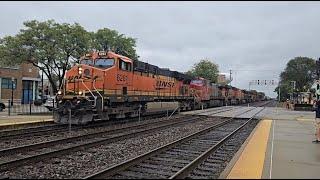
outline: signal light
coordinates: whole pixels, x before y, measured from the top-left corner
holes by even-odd
[[[257,83],[258,83],[258,86],[260,84],[259,79]]]

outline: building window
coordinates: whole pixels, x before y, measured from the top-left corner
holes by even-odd
[[[10,78],[2,78],[1,88],[4,89],[12,89],[12,79]],[[15,86],[13,86],[13,89],[16,89],[17,83],[17,79],[14,79],[14,82]]]

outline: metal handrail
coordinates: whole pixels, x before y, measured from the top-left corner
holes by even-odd
[[[85,84],[83,81],[83,79],[81,79],[82,84],[83,84],[90,93],[94,98],[94,107],[96,107],[96,100],[97,98],[92,92]]]
[[[94,79],[93,86],[96,91],[100,96],[102,101],[102,106],[101,107],[103,112],[104,108],[104,101],[103,97],[100,92],[99,92],[95,86],[96,79],[95,81]]]

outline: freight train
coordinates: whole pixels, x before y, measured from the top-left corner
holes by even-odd
[[[170,112],[191,110],[210,107],[248,103],[263,100],[265,94],[253,90],[249,91],[226,85],[220,85],[212,83],[210,81],[200,77],[195,78],[186,74],[159,67],[123,56],[110,51],[91,52],[80,58],[79,63],[66,72],[64,80],[63,86],[58,92],[57,97],[57,105],[54,109],[54,122],[61,124],[86,124],[93,121],[107,120],[117,118],[134,117],[166,111]]]

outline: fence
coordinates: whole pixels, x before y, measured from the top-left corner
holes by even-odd
[[[11,100],[8,100],[8,105],[7,103],[5,111],[7,111],[9,116],[12,115],[27,115],[46,114],[51,114],[54,112],[52,111],[55,106],[55,102],[54,100],[43,103],[42,104],[41,100],[31,101],[30,102],[26,104],[24,103],[20,100],[14,100],[12,103]]]

